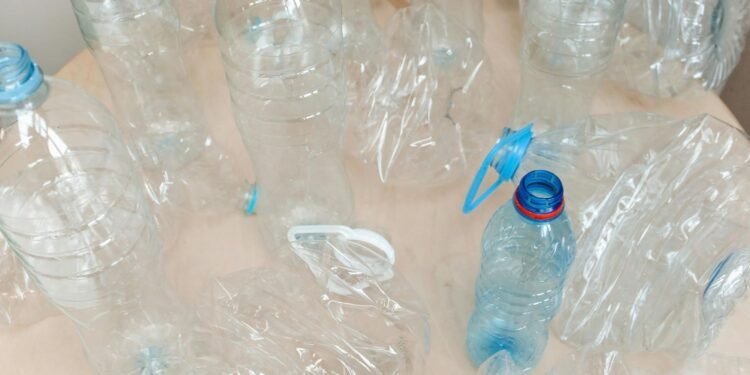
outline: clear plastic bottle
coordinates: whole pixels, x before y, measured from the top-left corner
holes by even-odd
[[[708,347],[738,300],[746,291],[750,275],[750,182],[745,176],[750,172],[750,140],[743,130],[706,115],[683,120],[671,120],[657,115],[634,113],[592,116],[532,137],[531,125],[515,132],[507,131],[487,157],[467,197],[465,212],[470,211],[505,181],[516,181],[527,172],[540,169],[549,170],[564,179],[568,190],[565,197],[566,210],[577,238],[577,254],[565,288],[565,297],[553,325],[561,340],[578,347],[596,351],[625,350],[632,352],[666,352],[679,358],[699,354]],[[501,176],[484,193],[478,194],[484,174],[491,168]]]
[[[626,0],[529,0],[524,3],[523,16],[523,37],[521,57],[522,70],[520,96],[515,111],[513,126],[542,121],[552,126],[588,115],[596,91],[614,50],[616,37],[621,27]]]
[[[71,0],[84,39],[95,57],[108,85],[132,155],[146,171],[151,191],[155,193],[157,204],[170,203],[200,211],[207,208],[221,212],[228,211],[235,207],[242,194],[242,182],[228,158],[205,132],[202,108],[187,68],[182,44],[185,36],[181,29],[178,13],[169,0],[138,0],[114,1],[92,0]]]
[[[44,76],[21,46],[0,42],[0,229],[27,271],[47,297],[75,322],[93,368],[101,374],[154,374],[178,361],[183,351],[183,326],[185,315],[169,291],[161,266],[161,241],[143,189],[143,184],[125,145],[120,139],[115,120],[102,105],[79,89],[63,81]]]
[[[608,76],[623,86],[647,95],[662,97],[672,97],[696,91],[721,89],[741,58],[747,32],[750,28],[750,0],[633,0],[628,3],[625,15],[625,25],[618,38],[618,44]]]
[[[304,0],[298,1],[276,0],[259,2],[251,0],[218,0],[215,6],[216,23],[236,121],[254,165],[257,190],[257,211],[274,243],[283,242],[286,233],[293,225],[316,224],[341,224],[347,222],[352,212],[352,195],[342,158],[341,145],[346,99],[343,70],[341,6],[338,0]]]
[[[569,220],[564,211],[563,187],[559,178],[549,171],[537,170],[525,175],[517,188],[514,198],[497,210],[488,224],[482,238],[482,252],[481,267],[476,281],[475,308],[468,325],[467,348],[473,362],[477,367],[499,351],[507,351],[519,368],[529,370],[541,359],[548,337],[548,325],[560,306],[562,290],[569,267],[574,259],[576,248],[575,237]]]

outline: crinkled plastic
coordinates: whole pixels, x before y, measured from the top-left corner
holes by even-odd
[[[363,114],[359,104],[367,92],[369,84],[378,69],[384,45],[383,34],[376,20],[369,0],[347,0],[342,2],[343,21],[342,25],[344,61],[343,68],[347,83],[347,105],[348,113],[346,122],[347,126],[357,126],[357,122],[362,118]]]
[[[577,236],[578,254],[569,275],[561,309],[553,326],[563,341],[592,350],[665,351],[681,356],[699,353],[713,338],[738,297],[744,293],[749,272],[750,223],[750,142],[743,131],[707,115],[685,120],[674,121],[647,114],[621,114],[591,117],[534,137],[526,149],[518,141],[495,154],[492,167],[516,179],[534,169],[547,169],[558,175],[566,186],[566,208]],[[525,133],[509,133],[499,144]],[[520,157],[520,165],[511,163]]]
[[[437,185],[451,181],[467,172],[468,160],[486,148],[495,135],[491,127],[496,123],[493,78],[489,62],[478,37],[431,4],[409,6],[397,12],[390,20],[386,30],[385,55],[360,105],[364,112],[363,118],[349,127],[346,144],[350,151],[365,163],[372,164],[382,182],[395,185]]]
[[[10,249],[1,234],[0,237],[0,326],[17,327],[30,325],[58,313],[51,304],[49,304]]]
[[[274,268],[245,270],[213,281],[203,294],[197,307],[198,327],[195,337],[199,356],[204,363],[222,363],[236,373],[301,374],[420,374],[426,352],[429,333],[426,309],[416,294],[392,267],[394,260],[379,247],[338,234],[308,233],[297,237],[285,251],[286,259]]]
[[[677,362],[658,356],[644,357],[632,356],[614,351],[604,353],[574,352],[552,368],[548,375],[665,375],[741,375],[750,373],[750,360],[744,358],[714,355],[707,355],[684,362]]]
[[[477,372],[477,375],[515,375],[525,373],[522,369],[518,368],[508,352],[506,351],[500,351],[485,361],[480,367]]]
[[[750,28],[750,1],[744,0],[633,0],[627,4],[626,23],[619,36],[618,47],[608,76],[625,87],[653,96],[670,97],[702,90],[721,90],[733,70],[740,60],[745,42],[745,36]]]

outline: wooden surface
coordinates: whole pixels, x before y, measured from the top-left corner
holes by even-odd
[[[363,169],[349,160],[350,174],[355,193],[356,209],[354,226],[366,227],[385,233],[397,249],[397,267],[425,299],[431,314],[432,339],[426,374],[474,374],[465,354],[463,332],[472,301],[472,286],[477,269],[481,234],[485,224],[495,209],[510,197],[507,187],[468,217],[459,213],[470,176],[452,185],[427,191],[385,188],[378,184],[372,171]],[[185,301],[190,303],[196,291],[212,277],[267,263],[272,250],[264,248],[257,226],[257,219],[245,217],[239,213],[217,220],[208,220],[197,217],[188,218],[178,242],[167,252],[167,270],[174,288]],[[91,374],[72,323],[62,316],[56,316],[26,328],[0,331],[0,373],[20,375],[45,374],[70,375]],[[502,115],[497,121],[498,132],[509,118],[518,92],[520,24],[515,3],[508,0],[486,1],[486,43],[500,90],[497,104]],[[204,66],[200,79],[206,85],[202,91],[210,131],[232,156],[248,177],[252,178],[251,165],[234,126],[219,57],[214,51],[196,51],[204,55]],[[680,101],[654,100],[623,92],[605,83],[595,101],[594,112],[650,111],[678,117],[685,117],[707,112],[735,125],[736,120],[721,101],[713,94]],[[750,357],[750,346],[745,344],[750,331],[750,304],[746,301],[738,306],[709,351]],[[110,102],[107,89],[94,60],[88,52],[83,52],[62,69],[57,76],[70,80],[87,89],[106,103]],[[552,338],[543,361],[535,373],[541,374],[572,349]]]

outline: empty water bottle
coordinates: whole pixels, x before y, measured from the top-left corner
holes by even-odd
[[[523,17],[523,37],[521,59],[522,74],[520,95],[514,115],[513,125],[522,125],[532,121],[542,121],[553,126],[582,117],[588,114],[601,77],[604,73],[614,50],[616,37],[621,27],[626,0],[529,0],[524,2]]]
[[[476,283],[476,306],[469,322],[467,336],[467,348],[472,361],[477,367],[500,351],[507,351],[519,368],[528,369],[534,367],[543,354],[548,336],[548,323],[555,315],[560,305],[563,286],[568,269],[575,255],[575,237],[564,209],[563,187],[559,178],[549,171],[536,170],[523,177],[512,199],[496,211],[486,228],[482,238],[482,253],[481,266]]]
[[[205,132],[203,114],[195,89],[188,73],[182,44],[186,34],[181,31],[178,13],[169,0],[125,1],[71,0],[83,37],[97,61],[106,80],[133,156],[146,171],[152,195],[157,204],[171,203],[180,207],[188,207],[198,211],[224,212],[235,208],[242,194],[242,180],[236,172],[228,158]]]
[[[126,373],[151,374],[178,362],[183,350],[182,310],[169,292],[161,266],[161,242],[143,190],[142,180],[118,134],[115,120],[102,105],[79,89],[63,81],[45,77],[23,48],[15,44],[0,43],[0,229],[27,271],[47,297],[75,322],[91,363],[96,371],[103,374]]]
[[[750,181],[745,177],[750,169],[750,141],[744,131],[709,116],[674,121],[649,113],[592,116],[534,136],[530,126],[515,132],[507,130],[487,157],[467,197],[465,211],[470,211],[506,180],[516,181],[527,172],[540,169],[550,170],[566,182],[566,211],[575,231],[577,252],[565,289],[565,297],[554,324],[559,337],[566,342],[588,350],[660,351],[683,356],[698,354],[710,344],[750,280],[750,201]],[[496,171],[499,177],[484,193],[477,193],[487,171]]]
[[[257,211],[272,239],[277,244],[283,241],[289,228],[295,225],[312,224],[341,224],[347,221],[352,211],[351,191],[342,158],[341,145],[346,99],[344,78],[342,74],[342,45],[341,6],[338,0],[276,0],[259,2],[252,0],[218,0],[215,6],[216,23],[237,125],[252,159],[257,183]]]

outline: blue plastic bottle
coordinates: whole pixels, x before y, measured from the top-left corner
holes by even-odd
[[[523,177],[512,199],[496,211],[485,229],[482,240],[483,251],[480,270],[476,283],[476,306],[469,322],[467,336],[467,349],[474,364],[478,366],[497,352],[507,351],[519,368],[530,369],[536,365],[544,352],[548,335],[548,324],[559,308],[563,286],[567,272],[575,254],[575,238],[568,218],[564,211],[563,187],[559,178],[549,171],[535,170]]]

